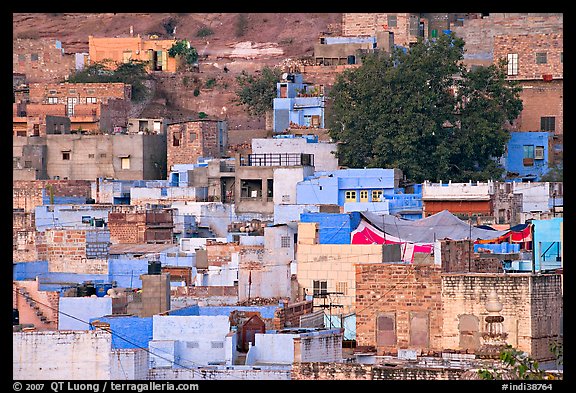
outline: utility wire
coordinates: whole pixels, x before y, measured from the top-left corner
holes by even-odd
[[[83,320],[72,315],[66,313],[47,304],[41,302],[28,295],[22,293],[16,289],[12,290],[26,299],[29,299],[50,309],[58,313],[86,324],[95,328],[110,332],[111,334],[132,345],[136,347],[145,351],[151,355],[156,356],[173,364],[191,371],[194,372],[195,370],[170,359],[164,357],[152,352],[148,348],[140,346],[140,345],[126,338],[114,331],[110,328],[104,328],[99,326],[95,326],[91,323]],[[191,363],[196,364],[201,367],[202,365],[189,360],[186,360]],[[166,353],[166,352],[162,350],[159,351]]]

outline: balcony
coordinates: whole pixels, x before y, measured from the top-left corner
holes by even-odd
[[[273,166],[314,166],[314,154],[282,153],[266,153],[264,154],[250,154],[246,156],[240,156],[240,166],[264,166],[268,167]]]

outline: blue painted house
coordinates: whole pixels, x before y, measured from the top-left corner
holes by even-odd
[[[309,205],[320,204],[339,205],[344,212],[363,211],[370,211],[382,214],[397,214],[405,218],[414,219],[421,218],[422,208],[421,189],[419,185],[414,187],[414,193],[407,194],[398,186],[403,173],[397,169],[367,168],[361,169],[350,168],[333,171],[317,172],[297,184],[296,203]]]
[[[324,118],[325,98],[322,91],[318,88],[303,82],[302,74],[284,74],[282,80],[277,83],[277,96],[273,101],[273,128],[274,132],[282,132],[288,129],[293,125],[301,127],[318,128],[324,128]]]
[[[516,181],[531,181],[536,182],[540,181],[541,177],[548,172],[549,168],[550,141],[553,136],[553,132],[511,132],[511,137],[507,146],[507,152],[504,158],[507,180]]]
[[[350,213],[305,213],[301,214],[300,219],[301,222],[314,222],[318,223],[319,241],[320,244],[351,244],[351,233],[360,223],[361,217],[359,212],[352,212]]]

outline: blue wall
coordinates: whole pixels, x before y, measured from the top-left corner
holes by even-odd
[[[511,132],[511,137],[508,143],[505,164],[505,168],[507,172],[519,173],[519,178],[526,178],[527,180],[540,181],[541,176],[548,172],[549,148],[549,138],[554,134],[550,132]],[[533,166],[523,166],[524,150],[524,145],[537,146],[544,146],[544,159],[535,159]]]
[[[562,253],[562,246],[560,234],[560,226],[563,220],[560,216],[555,218],[546,220],[533,220],[532,222],[534,226],[533,231],[534,249],[536,262],[540,270],[556,269],[561,267],[561,262],[559,259]]]
[[[372,190],[382,190],[384,199],[389,195],[395,195],[394,180],[394,169],[372,168],[366,168],[364,169],[347,169],[332,171],[320,171],[302,181],[297,184],[297,204],[336,204],[340,206],[344,206],[346,191],[353,190],[357,191],[356,201],[360,202],[359,190],[368,190],[368,202],[372,202]]]
[[[59,227],[75,227],[85,229],[95,228],[90,222],[83,223],[83,217],[98,219],[102,219],[108,223],[108,214],[112,208],[102,208],[95,209],[90,206],[92,205],[75,206],[67,204],[65,205],[49,205],[37,206],[35,209],[35,224],[37,230],[42,231],[48,228]],[[50,207],[53,211],[49,211]]]
[[[142,274],[148,274],[148,264],[149,260],[145,258],[140,259],[127,257],[121,258],[109,258],[109,274],[112,280],[116,281],[118,287],[131,288],[142,288],[142,283],[140,276]]]
[[[103,317],[89,320],[92,322],[97,319],[98,321],[109,323],[112,333],[112,348],[117,349],[125,349],[148,348],[149,341],[153,339],[153,322],[152,317],[120,316],[114,317]],[[95,328],[90,324],[90,330],[95,330]]]
[[[47,274],[49,270],[48,265],[48,261],[36,261],[32,262],[19,262],[13,264],[13,280],[19,281],[20,280],[34,280],[37,276]]]
[[[359,225],[361,218],[360,213],[356,212],[352,212],[348,213],[305,213],[301,214],[300,222],[317,222],[319,230],[319,244],[350,244],[351,240],[350,235],[352,230],[353,230]]]

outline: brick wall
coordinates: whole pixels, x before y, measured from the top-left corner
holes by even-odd
[[[13,181],[12,187],[13,193],[13,209],[24,209],[25,212],[33,212],[36,206],[43,206],[43,190],[45,195],[44,199],[49,203],[50,187],[55,198],[62,197],[76,197],[91,198],[91,181],[85,180],[23,180],[21,181]]]
[[[541,117],[555,117],[555,124],[554,135],[563,135],[563,80],[555,80],[548,82],[533,80],[535,81],[524,81],[520,83],[523,89],[519,96],[523,102],[523,110],[513,125],[512,131],[541,131]]]
[[[532,289],[530,293],[531,297],[532,333],[532,345],[531,352],[532,356],[538,359],[553,359],[549,349],[549,345],[551,341],[558,340],[561,329],[559,317],[563,311],[562,286],[562,275],[536,275],[531,278]]]
[[[167,166],[168,172],[173,164],[185,164],[196,163],[199,157],[207,157],[216,158],[220,157],[220,151],[218,137],[218,123],[213,121],[193,121],[189,122],[170,124],[167,128]]]
[[[494,45],[493,54],[495,63],[500,59],[507,59],[508,54],[518,54],[518,74],[513,76],[509,74],[508,78],[516,80],[535,79],[542,79],[542,74],[551,74],[554,79],[563,78],[563,63],[561,60],[561,54],[563,51],[563,33],[530,34],[526,34],[518,35],[496,35],[494,38]],[[547,53],[547,62],[539,65],[536,61],[536,53]]]
[[[75,70],[75,56],[71,54],[69,55],[64,54],[62,49],[56,48],[56,40],[34,39],[15,39],[13,42],[13,72],[25,74],[28,82],[53,82],[65,79]]]
[[[558,33],[562,33],[563,27],[563,15],[552,15],[550,16],[519,16],[503,18],[497,18],[491,17],[464,20],[463,26],[456,26],[452,23],[450,28],[457,36],[464,39],[466,51],[464,63],[468,64],[475,63],[483,65],[491,65],[495,56],[493,55],[494,45],[494,37],[501,35],[539,34]]]
[[[123,209],[117,208],[110,212],[108,218],[108,228],[110,231],[110,241],[114,244],[128,244],[143,243],[145,242],[146,220],[146,213],[144,209],[137,209],[134,207],[129,208],[127,207]]]
[[[474,253],[474,248],[472,243],[468,240],[442,240],[440,248],[442,265],[442,272],[454,273],[458,272],[462,273],[467,272],[499,273],[504,271],[499,258],[481,257],[479,253]]]
[[[107,255],[108,255],[107,244],[100,242],[92,243],[90,238],[92,234],[86,234],[95,230],[75,229],[48,229],[45,231],[46,241],[46,252],[48,261],[49,271],[54,272],[80,273],[87,274],[107,274],[108,270]],[[92,246],[95,248],[87,254],[87,248]],[[106,230],[99,230],[103,234]]]
[[[90,97],[94,97],[97,101],[105,104],[114,99],[129,101],[131,98],[131,86],[124,83],[31,83],[29,86],[29,95],[31,103],[40,104],[48,104],[48,97],[56,97],[59,104],[66,104],[68,98],[75,97],[78,99],[77,104],[87,104],[86,98]]]
[[[314,310],[312,301],[303,301],[285,305],[285,307],[277,309],[277,313],[278,317],[282,322],[282,327],[298,327],[300,324],[300,316],[312,313]]]
[[[363,264],[356,264],[356,338],[358,346],[375,346],[379,354],[388,353],[396,353],[399,348],[416,349],[424,352],[441,349],[442,327],[441,296],[440,288],[441,284],[440,270],[439,266],[418,266],[410,264]],[[377,320],[380,315],[389,316],[393,321],[393,327],[395,338],[390,344],[379,344],[377,337]],[[411,330],[415,326],[415,317],[427,319],[427,337],[415,341],[416,337],[411,336]]]
[[[239,252],[243,248],[237,243],[222,243],[208,240],[206,243],[207,260],[209,266],[221,266],[226,265],[231,262],[231,254]]]
[[[373,36],[378,32],[387,30],[394,33],[394,42],[396,45],[407,46],[412,42],[416,42],[417,37],[410,33],[410,13],[344,13],[342,21],[342,30],[343,36]],[[397,27],[390,27],[388,21],[388,15],[396,16],[397,23]],[[418,16],[418,21],[421,21]]]

